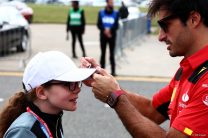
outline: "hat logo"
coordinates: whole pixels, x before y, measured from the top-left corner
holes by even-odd
[[[207,94],[203,96],[202,100],[205,105],[208,106],[208,95]]]
[[[187,90],[187,92],[183,94],[182,99],[183,102],[187,102],[189,99],[189,97],[187,93],[189,92]]]

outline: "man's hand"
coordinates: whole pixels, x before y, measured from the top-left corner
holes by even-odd
[[[120,90],[120,87],[118,83],[115,78],[108,73],[104,69],[97,67],[97,72],[99,72],[99,74],[96,74],[98,73],[93,74],[93,78],[94,80],[91,85],[92,85],[93,89],[92,90],[96,98],[103,102],[106,102],[108,97],[113,91]]]
[[[105,28],[104,33],[107,38],[111,38],[112,36],[110,29],[106,29]]]
[[[82,57],[80,60],[81,64],[80,67],[83,68],[90,68],[88,67],[92,68],[96,68],[96,67],[100,66],[96,61],[94,58],[88,57]]]
[[[83,68],[94,68],[99,67],[99,65],[94,58],[88,57],[82,57],[80,60],[81,64],[80,67]],[[82,82],[84,83],[84,84],[89,87],[92,87],[91,84],[94,80],[92,79],[94,78],[90,77]]]

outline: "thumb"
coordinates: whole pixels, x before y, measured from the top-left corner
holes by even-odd
[[[98,73],[104,76],[108,76],[109,74],[106,70],[98,66],[97,68],[96,66],[96,69],[97,73]]]

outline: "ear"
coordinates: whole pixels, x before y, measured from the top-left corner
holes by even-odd
[[[36,92],[35,90],[37,98],[44,100],[48,99],[47,98],[46,90],[45,90],[43,86],[40,86],[36,87]]]
[[[189,18],[190,22],[190,25],[194,28],[198,26],[201,22],[201,16],[198,12],[194,11],[193,10],[190,14]]]

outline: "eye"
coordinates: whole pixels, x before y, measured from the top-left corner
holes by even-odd
[[[70,83],[66,82],[64,83],[63,84],[64,87],[69,87],[70,85]]]

